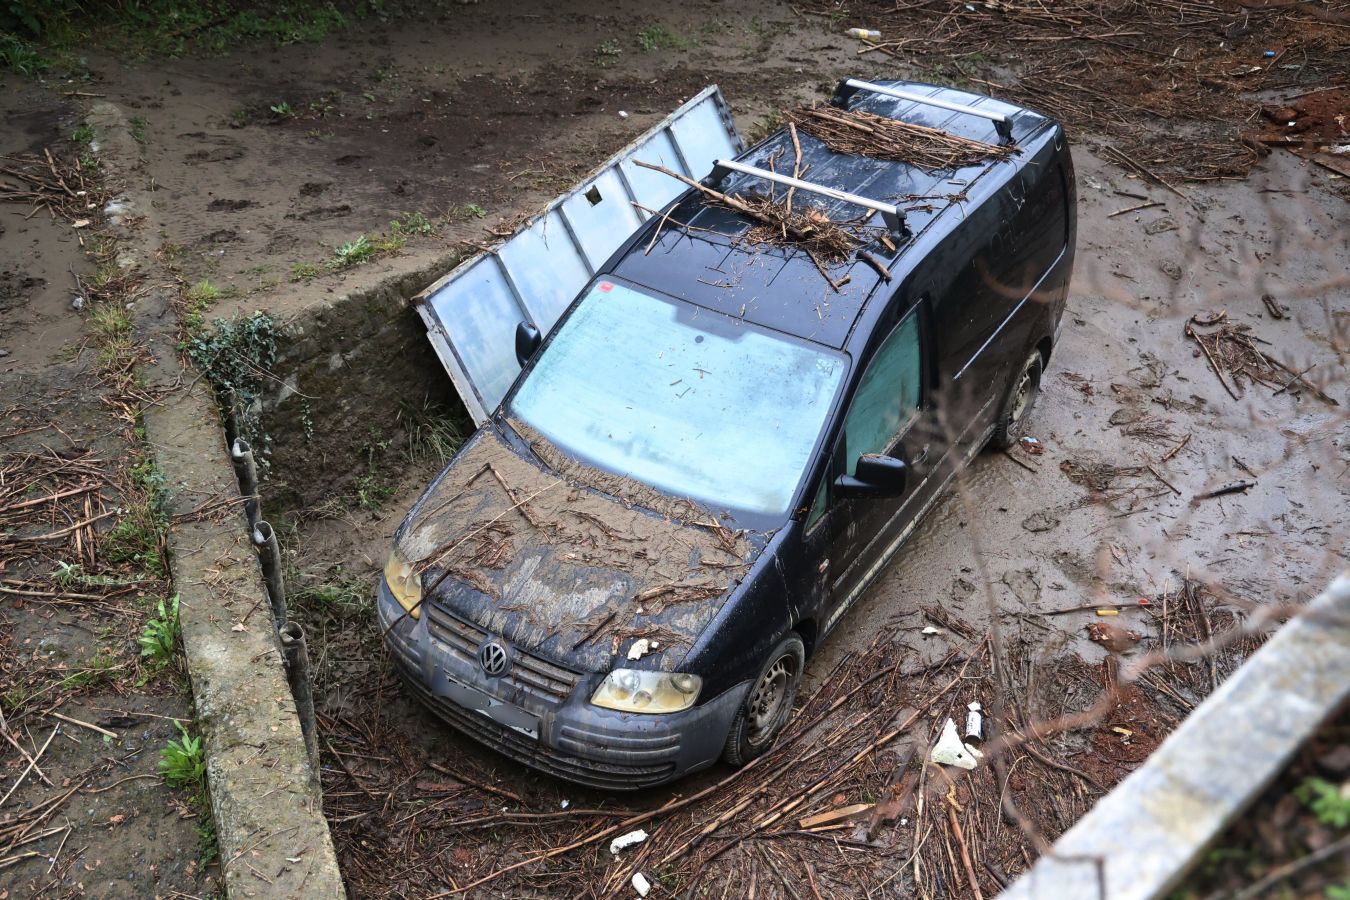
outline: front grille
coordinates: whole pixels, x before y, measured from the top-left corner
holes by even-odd
[[[565,701],[581,679],[581,675],[514,646],[511,667],[499,680],[556,706]],[[457,656],[477,666],[479,648],[490,636],[489,632],[433,602],[425,606],[430,634],[447,647]]]
[[[628,764],[584,759],[566,754],[534,740],[473,711],[467,710],[444,698],[434,696],[414,677],[405,677],[405,682],[432,712],[455,728],[491,748],[517,761],[559,778],[607,790],[632,790],[656,785],[669,779],[676,767],[673,761],[649,764]]]

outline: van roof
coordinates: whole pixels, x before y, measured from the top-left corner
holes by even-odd
[[[705,205],[701,194],[691,189],[678,200],[666,219],[654,215],[621,251],[614,274],[700,306],[841,349],[883,276],[855,255],[828,270],[837,284],[847,273],[849,281],[834,291],[806,253],[793,245],[747,245],[741,239],[756,222],[724,207]],[[898,205],[905,213],[908,231],[893,253],[878,243],[868,247],[898,277],[928,249],[924,235],[955,206],[947,221],[958,222],[961,204],[980,203],[989,193],[976,190],[977,182],[998,166],[1014,172],[1032,155],[1032,138],[1052,121],[1023,107],[955,89],[904,81],[884,81],[876,84],[1007,116],[1018,152],[1005,159],[993,158],[965,167],[931,171],[911,164],[831,151],[819,138],[798,130],[806,181]],[[1001,141],[992,120],[876,93],[861,92],[846,99],[844,107],[925,126],[993,145]],[[775,153],[789,160],[795,158],[787,130],[780,130],[736,159],[766,169]],[[733,173],[717,188],[728,193],[765,192],[770,185],[753,175]],[[854,205],[807,195],[835,221],[854,219],[866,211]],[[874,213],[867,224],[882,226],[881,213]]]

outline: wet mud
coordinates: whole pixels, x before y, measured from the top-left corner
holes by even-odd
[[[93,896],[116,898],[201,894],[213,890],[212,872],[199,844],[199,820],[183,793],[166,785],[158,773],[161,747],[180,736],[173,719],[191,722],[191,704],[177,670],[157,671],[141,663],[137,638],[148,613],[169,588],[155,579],[140,580],[106,557],[111,532],[126,504],[131,425],[101,377],[80,283],[95,273],[80,229],[25,203],[0,203],[0,732],[8,739],[0,747],[0,857],[0,897]],[[0,96],[0,155],[71,151],[64,138],[79,121],[77,109],[38,90],[8,85]],[[64,583],[54,576],[64,568],[75,578]]]
[[[454,466],[418,504],[397,546],[421,577],[429,602],[440,603],[521,647],[603,673],[639,639],[655,642],[650,658],[662,670],[673,671],[702,630],[716,615],[728,591],[744,577],[756,555],[750,537],[685,504],[690,515],[680,522],[639,505],[642,498],[615,489],[614,479],[573,464],[565,475],[551,473],[522,458],[495,431],[483,430],[463,449]]]
[[[1350,516],[1346,371],[1350,310],[1343,184],[1290,153],[1265,156],[1246,179],[1167,186],[1115,162],[1106,139],[1088,129],[1074,137],[1079,199],[1079,255],[1063,330],[1029,422],[1034,443],[979,456],[808,663],[803,696],[829,688],[832,672],[867,679],[853,664],[883,657],[903,675],[878,702],[921,704],[942,664],[998,646],[1022,722],[1090,708],[1105,685],[1142,653],[1185,647],[1313,596],[1346,561]],[[641,51],[631,35],[654,20],[643,4],[552,6],[538,2],[507,10],[464,6],[431,25],[377,27],[297,53],[264,51],[148,69],[94,58],[99,89],[147,121],[146,165],[163,194],[156,220],[188,280],[208,277],[228,289],[209,315],[265,308],[306,325],[305,312],[450,252],[492,241],[708,82],[720,83],[744,132],[762,129],[767,111],[824,98],[839,76],[948,78],[859,48],[832,20],[767,3],[728,12],[716,4],[688,4],[660,20],[691,46]],[[502,805],[552,817],[562,806],[612,808],[613,799],[535,774],[456,734],[423,710],[395,682],[368,604],[397,526],[441,465],[424,454],[350,452],[322,434],[276,478],[342,486],[275,515],[290,555],[294,605],[311,635],[327,749],[324,776],[346,873],[355,895],[378,893],[392,880],[446,889],[449,880],[477,877],[525,852],[501,837],[527,834],[503,819],[495,833],[458,823]],[[1036,752],[1054,762],[1013,765],[1007,784],[1021,795],[1054,780],[1055,796],[1032,803],[1039,830],[1053,837],[1134,766],[1261,640],[1259,633],[1230,643],[1212,661],[1172,662],[1130,687],[1093,723],[1042,742]],[[1188,320],[1223,312],[1335,403],[1293,378],[1264,385],[1214,367],[1185,331]],[[328,259],[335,247],[413,210],[450,217],[446,228],[362,266],[292,282],[293,266]],[[344,409],[347,431],[371,429],[369,447],[384,439],[392,398],[371,365],[347,392],[341,374],[293,401]],[[491,455],[517,499],[479,466],[464,467],[463,521],[487,522],[526,495],[528,474]],[[508,533],[463,545],[486,588],[525,570],[524,539],[536,526],[511,512]],[[570,506],[595,502],[564,484],[545,515],[608,572],[623,544]],[[920,747],[970,701],[988,702],[995,681],[981,675],[950,704],[926,708],[911,730]],[[651,809],[730,775],[723,766],[631,802]],[[667,523],[585,507],[618,533],[666,534]],[[456,813],[450,822],[407,831],[427,800]],[[886,785],[885,756],[872,782],[841,787],[839,806]],[[369,504],[347,486],[378,475],[384,491]],[[669,525],[668,540],[702,548],[710,538]],[[1019,860],[1025,848],[1002,830],[1000,860]],[[0,295],[36,274],[8,264]],[[600,607],[573,609],[572,641]],[[387,860],[412,848],[407,874],[388,872]],[[429,365],[427,389],[447,393],[444,373]],[[1240,492],[1202,496],[1235,481],[1256,482]],[[609,861],[561,857],[570,870]],[[621,591],[635,595],[657,582],[632,580]],[[331,468],[352,473],[347,481],[325,481]],[[546,878],[512,886],[545,892]],[[873,650],[880,637],[895,641],[886,655]],[[455,540],[448,531],[426,553]],[[271,112],[284,99],[294,114]]]

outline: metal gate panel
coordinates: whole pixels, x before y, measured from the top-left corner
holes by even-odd
[[[599,268],[628,235],[637,229],[644,217],[630,202],[632,198],[617,167],[611,167],[588,183],[585,190],[566,197],[560,205],[562,215],[592,271]]]
[[[553,323],[564,312],[578,291],[577,285],[585,284],[592,271],[574,251],[571,239],[558,214],[538,217],[512,239],[498,249],[497,255],[504,269],[511,273],[526,304],[527,320],[537,323]],[[548,266],[532,265],[538,259],[548,259]],[[557,251],[551,250],[557,243],[563,246]]]
[[[717,86],[709,86],[605,163],[577,187],[551,202],[543,214],[530,221],[494,250],[476,255],[414,297],[414,304],[428,330],[428,337],[474,420],[481,426],[505,395],[520,370],[514,354],[514,335],[518,322],[531,321],[546,334],[597,269],[648,216],[633,204],[659,211],[685,189],[675,179],[634,165],[632,159],[659,164],[696,179],[711,172],[713,160],[736,156],[745,148]]]

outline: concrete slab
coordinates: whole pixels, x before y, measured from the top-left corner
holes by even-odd
[[[332,839],[323,813],[319,780],[312,768],[285,673],[256,554],[252,548],[215,398],[208,385],[183,368],[176,351],[177,329],[170,291],[156,287],[137,299],[134,331],[151,356],[138,370],[144,386],[160,397],[141,410],[146,439],[164,476],[167,492],[166,509],[173,521],[167,539],[174,586],[179,596],[182,633],[196,711],[196,725],[204,737],[209,791],[226,891],[229,898],[343,898],[345,893]],[[110,178],[126,187],[119,265],[151,267],[154,256],[154,208],[139,161],[139,151],[120,108],[101,102],[90,111]],[[152,220],[150,228],[136,221],[142,215]]]

